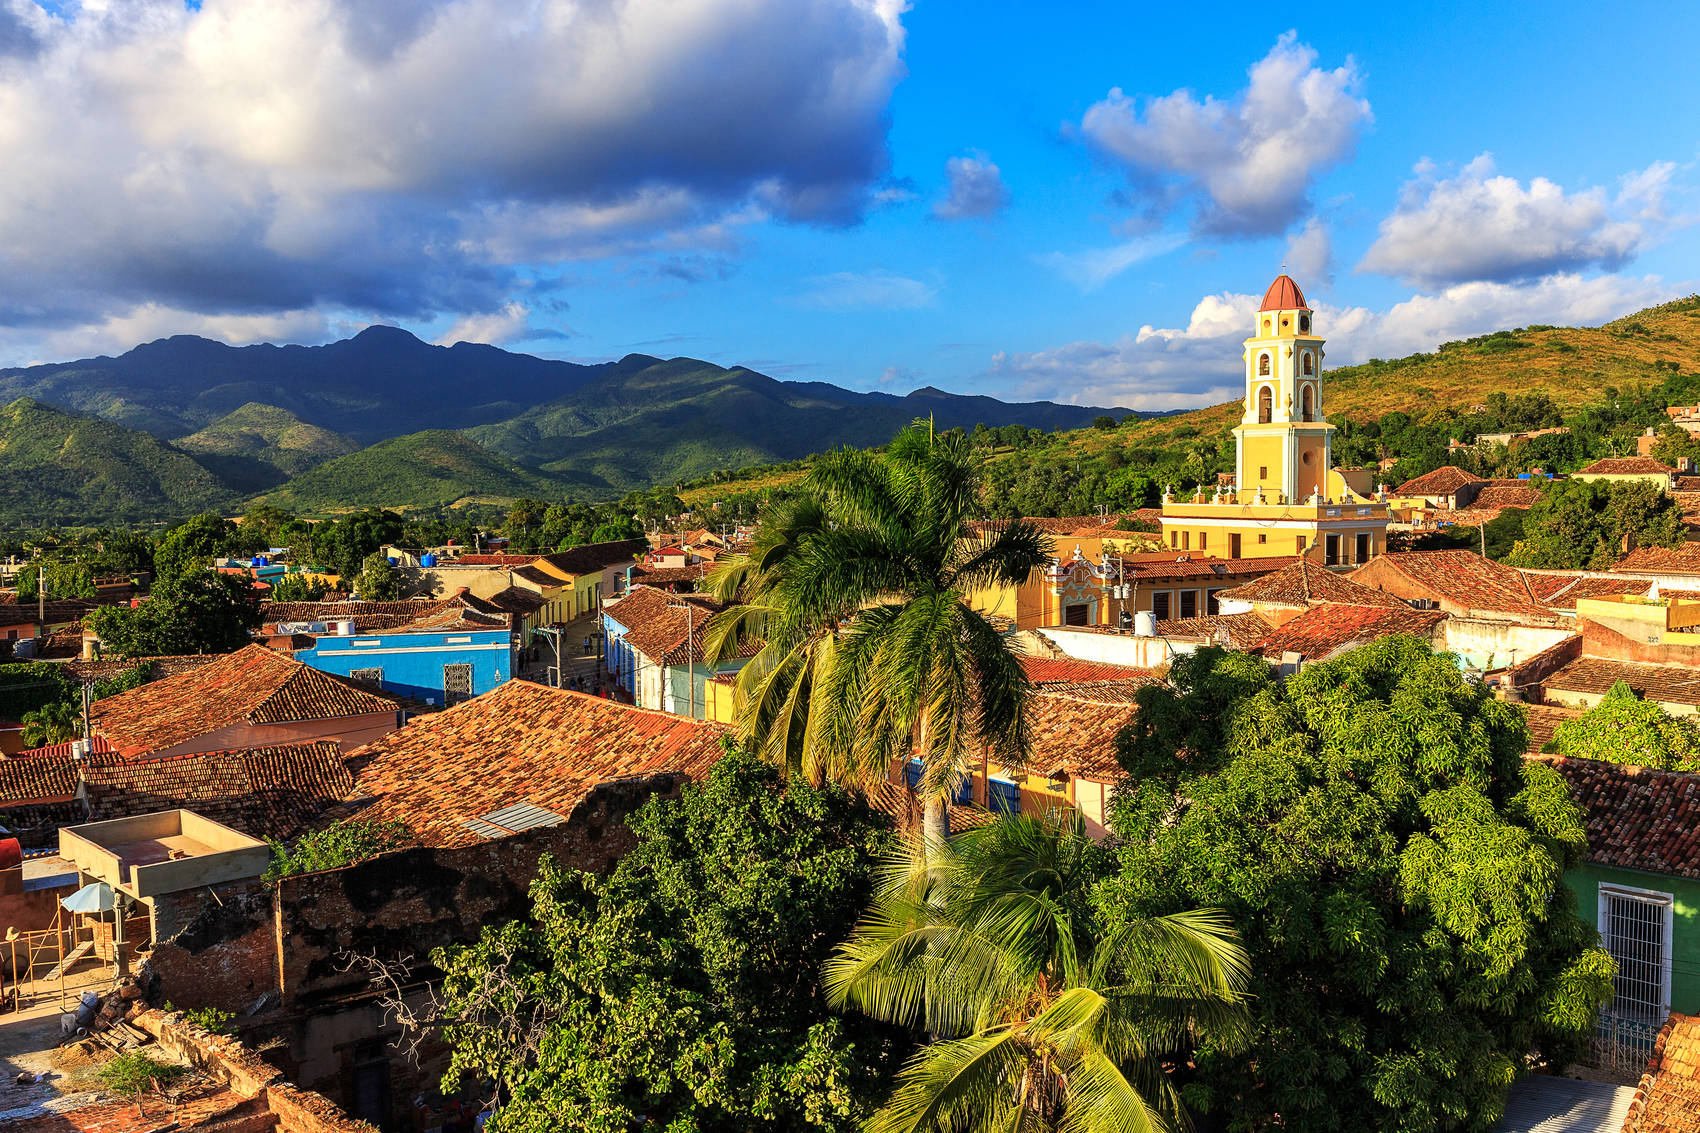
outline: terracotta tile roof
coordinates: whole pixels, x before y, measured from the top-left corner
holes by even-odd
[[[523,615],[537,611],[547,605],[548,600],[536,592],[510,586],[485,600],[491,605],[506,612]]]
[[[1456,495],[1459,489],[1467,485],[1481,483],[1483,479],[1449,464],[1407,481],[1394,490],[1393,495],[1401,497],[1431,497]]]
[[[306,744],[193,754],[140,762],[98,757],[84,765],[82,774],[94,821],[131,816],[169,809],[188,809],[255,837],[284,841],[297,836],[324,812],[348,799],[356,789],[338,744],[332,740]]]
[[[527,565],[509,569],[510,576],[541,586],[550,588],[564,586],[564,580],[536,566]]]
[[[1572,574],[1540,574],[1525,572],[1526,581],[1541,604],[1557,609],[1575,610],[1577,599],[1631,594],[1644,596],[1652,586],[1651,580],[1628,578],[1613,578]]]
[[[1158,620],[1156,624],[1156,632],[1160,637],[1189,638],[1215,642],[1226,636],[1228,648],[1245,648],[1268,634],[1274,626],[1256,611],[1243,613],[1209,615],[1191,618]]]
[[[1526,508],[1539,501],[1541,494],[1540,490],[1524,486],[1502,486],[1495,484],[1481,490],[1470,502],[1470,509],[1475,510],[1495,510],[1509,507]]]
[[[539,560],[564,573],[575,576],[598,572],[610,566],[629,564],[648,549],[647,539],[635,539],[586,544],[544,556],[539,556]]]
[[[1053,536],[1095,537],[1101,535],[1133,535],[1138,533],[1119,529],[1116,525],[1123,519],[1135,517],[1138,513],[1069,516],[1061,517],[1021,517],[1021,521]]]
[[[439,559],[438,566],[482,566],[489,567],[524,566],[536,561],[537,556],[525,554],[491,553],[481,554],[459,555],[451,558]]]
[[[700,563],[682,567],[654,567],[636,566],[632,571],[630,577],[633,584],[658,585],[701,580],[713,566],[709,563]]]
[[[1639,1083],[1621,1133],[1691,1133],[1700,1128],[1700,1017],[1673,1013],[1659,1033],[1647,1068]]]
[[[1115,757],[1115,736],[1137,716],[1136,694],[1139,688],[1157,681],[1155,675],[1127,680],[1088,682],[1039,689],[1031,696],[1027,711],[1031,742],[1028,769],[1043,775],[1057,773],[1102,780],[1120,778],[1122,771]]]
[[[1635,457],[1607,458],[1599,460],[1577,471],[1574,475],[1655,475],[1674,476],[1674,469],[1650,457]]]
[[[918,828],[924,817],[924,808],[906,785],[887,781],[876,786],[866,797],[871,808],[887,815],[898,829]],[[953,803],[947,807],[949,830],[958,832],[987,824],[997,818],[993,813],[976,805]]]
[[[1312,661],[1325,659],[1346,648],[1396,634],[1407,633],[1426,638],[1432,637],[1435,629],[1447,616],[1444,612],[1380,606],[1363,606],[1326,603],[1300,614],[1275,630],[1251,648],[1268,658],[1277,658],[1284,653],[1294,653]]]
[[[65,752],[25,757],[21,756],[0,759],[0,806],[14,806],[65,801],[75,796],[78,788],[79,774],[77,761]]]
[[[404,821],[429,846],[461,846],[484,840],[464,823],[516,804],[529,804],[567,817],[599,782],[672,771],[698,777],[719,758],[725,727],[516,679],[450,709],[416,721],[351,754],[358,788],[378,798],[363,814]]]
[[[1361,571],[1374,568],[1395,570],[1416,585],[1465,609],[1522,616],[1551,617],[1550,611],[1542,609],[1523,572],[1466,550],[1396,552],[1381,556]]]
[[[1297,558],[1280,570],[1219,593],[1218,600],[1228,599],[1258,604],[1302,608],[1325,602],[1407,609],[1410,605],[1402,599],[1356,582],[1344,574],[1329,570],[1307,558]]]
[[[1700,669],[1675,666],[1625,662],[1583,655],[1545,678],[1542,682],[1545,689],[1602,695],[1620,680],[1626,682],[1634,691],[1647,699],[1661,703],[1700,706]]]
[[[1019,660],[1030,682],[1036,686],[1067,682],[1117,680],[1155,677],[1149,670],[1067,657],[1056,658],[1023,656]]]
[[[603,607],[606,613],[627,630],[624,639],[631,648],[655,663],[670,665],[703,661],[707,622],[723,607],[703,595],[679,594],[645,586],[637,586],[620,599]],[[753,639],[745,639],[738,656],[753,656],[761,644]]]
[[[74,660],[66,663],[66,668],[77,680],[101,680],[111,678],[138,666],[147,666],[147,680],[157,680],[187,672],[217,659],[217,655],[187,655],[148,657],[122,660],[110,659],[95,661]]]
[[[1682,493],[1700,493],[1700,475],[1677,475],[1674,481],[1674,491]]]
[[[1609,569],[1615,571],[1658,573],[1700,573],[1700,543],[1682,543],[1677,548],[1640,547],[1630,552]]]
[[[263,605],[261,609],[262,627],[274,627],[281,623],[304,623],[352,620],[359,632],[371,633],[399,627],[430,613],[441,605],[441,601],[432,599],[410,599],[394,601],[339,601],[272,603]]]
[[[1601,865],[1700,879],[1700,774],[1644,768],[1595,760],[1531,754],[1526,759],[1551,765],[1565,779],[1572,797],[1582,812],[1588,841],[1588,860]]]
[[[1556,706],[1525,704],[1524,708],[1527,726],[1530,734],[1529,751],[1537,754],[1553,739],[1558,726],[1568,720],[1575,719],[1583,715],[1582,710]]]
[[[8,758],[17,759],[48,757],[71,757],[82,741],[72,740],[21,751]],[[112,754],[115,750],[106,738],[96,735],[89,745],[90,754]]]
[[[127,757],[165,749],[220,728],[239,723],[255,725],[339,718],[397,710],[396,699],[318,670],[260,646],[252,645],[184,673],[148,684],[96,703],[90,715],[95,729]]]

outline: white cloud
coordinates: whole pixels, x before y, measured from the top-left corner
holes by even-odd
[[[1311,217],[1303,227],[1289,236],[1286,251],[1286,270],[1303,280],[1320,282],[1325,285],[1332,280],[1332,247],[1330,234],[1320,217]]]
[[[137,345],[175,335],[197,335],[236,345],[264,342],[321,343],[353,332],[361,328],[335,322],[317,310],[256,314],[208,314],[150,303],[138,305],[90,324],[40,333],[36,328],[7,328],[0,332],[0,356],[10,356],[27,363],[59,361],[69,358],[119,354]]]
[[[829,224],[854,222],[885,178],[889,95],[903,73],[903,0],[352,0],[133,0],[65,6],[52,16],[32,3],[0,3],[0,324],[91,330],[138,310],[255,314],[329,309],[407,320],[497,309],[514,297],[521,263],[686,250],[724,254],[751,217]]]
[[[1241,237],[1281,233],[1309,210],[1309,191],[1323,172],[1345,160],[1372,119],[1369,103],[1359,96],[1360,80],[1352,60],[1331,71],[1314,67],[1318,54],[1289,31],[1281,36],[1269,54],[1250,68],[1248,87],[1228,99],[1199,98],[1187,89],[1144,100],[1143,107],[1117,87],[1084,114],[1080,131],[1098,150],[1122,164],[1154,213],[1186,201],[1197,202],[1196,229]]]
[[[530,322],[531,308],[515,300],[494,311],[468,314],[454,321],[436,340],[437,345],[451,346],[459,342],[477,343],[500,346],[536,338],[567,338],[569,333],[557,328],[539,328]]]
[[[1176,249],[1187,241],[1181,234],[1166,234],[1135,238],[1113,246],[1067,253],[1051,252],[1035,257],[1038,262],[1087,291],[1095,290],[1136,264]]]
[[[813,277],[805,281],[805,288],[789,300],[796,306],[825,311],[840,311],[874,309],[914,309],[929,306],[936,300],[939,285],[879,270],[864,272],[838,272]]]
[[[1244,389],[1242,341],[1250,335],[1261,296],[1223,292],[1200,299],[1185,328],[1146,327],[1111,343],[1079,341],[1046,351],[995,354],[983,380],[1006,394],[1083,404],[1117,405],[1140,409],[1197,408],[1237,399]],[[1443,342],[1528,324],[1596,325],[1693,289],[1692,285],[1670,285],[1655,277],[1604,276],[1588,279],[1566,272],[1523,284],[1473,282],[1415,296],[1380,312],[1361,307],[1315,306],[1317,331],[1327,339],[1327,366],[1334,367],[1378,357],[1390,358],[1433,349]]]
[[[1663,162],[1626,178],[1616,203],[1600,187],[1569,193],[1552,181],[1537,176],[1525,186],[1514,178],[1497,174],[1491,154],[1481,154],[1452,177],[1441,176],[1427,160],[1416,167],[1416,177],[1406,185],[1394,213],[1381,222],[1379,236],[1359,265],[1359,270],[1377,272],[1427,287],[1469,281],[1513,281],[1591,267],[1616,269],[1632,258],[1649,235],[1649,225],[1663,222],[1664,193],[1675,167]]]
[[[1002,180],[999,168],[983,154],[976,153],[970,156],[951,157],[946,163],[947,185],[946,195],[934,204],[933,215],[941,219],[982,219],[996,215],[1009,203],[1010,195]]]

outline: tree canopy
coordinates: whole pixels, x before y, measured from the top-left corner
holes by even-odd
[[[1700,771],[1700,727],[1691,718],[1670,716],[1658,704],[1642,699],[1624,681],[1617,681],[1599,702],[1580,717],[1560,723],[1547,749],[1564,756],[1672,770]]]
[[[1169,684],[1140,690],[1140,717],[1119,741],[1118,754],[1129,773],[1113,805],[1112,826],[1120,841],[1121,872],[1099,890],[1106,924],[1206,905],[1224,909],[1242,933],[1252,961],[1253,1034],[1249,1056],[1205,1045],[1185,1097],[1229,1130],[1383,1131],[1398,1133],[1490,1129],[1503,1111],[1505,1092],[1530,1052],[1559,1066],[1579,1049],[1610,991],[1613,966],[1561,879],[1586,850],[1580,815],[1554,769],[1522,760],[1528,733],[1517,709],[1462,678],[1451,660],[1404,635],[1375,642],[1278,684],[1261,659],[1208,648],[1174,663]]]
[[[1069,1130],[1073,1133],[1152,1133],[1184,1126],[1185,1112],[1162,1060],[1184,1055],[1201,1034],[1211,1033],[1219,1050],[1233,1047],[1244,1035],[1247,958],[1221,914],[1203,909],[1133,920],[1106,932],[1091,904],[1092,886],[1114,866],[1110,851],[1086,838],[1078,819],[1068,824],[1009,815],[924,852],[914,838],[890,862],[875,902],[852,936],[827,965],[832,1000],[937,1036],[906,1065],[889,1100],[868,1124],[869,1133],[914,1133],[942,1128],[987,1133],[1004,1130]]]
[[[1624,545],[1674,547],[1681,541],[1680,509],[1666,493],[1651,483],[1567,479],[1548,488],[1524,517],[1523,534],[1504,561],[1514,566],[1545,569],[1606,569],[1621,556]]]
[[[825,1001],[819,978],[828,950],[849,931],[872,891],[875,864],[891,838],[886,820],[844,789],[789,779],[753,756],[733,753],[675,799],[651,798],[629,822],[637,842],[607,878],[573,871],[546,859],[531,890],[533,910],[528,918],[485,929],[479,943],[434,955],[444,970],[452,1082],[465,1073],[499,1085],[505,1102],[489,1124],[491,1133],[628,1130],[724,1131],[855,1130],[870,1113],[908,1046],[905,1036],[867,1019],[833,1015]]]
[[[249,644],[249,632],[259,624],[260,615],[256,593],[249,578],[202,571],[163,579],[155,585],[149,597],[136,606],[104,606],[90,613],[85,620],[108,650],[122,657],[137,657],[228,652]]]

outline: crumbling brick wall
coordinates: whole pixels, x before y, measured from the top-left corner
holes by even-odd
[[[166,940],[156,942],[148,963],[160,982],[161,995],[180,1008],[215,1007],[236,1013],[245,1012],[262,997],[278,987],[279,973],[275,916],[271,888],[257,881],[165,896],[174,904],[170,918],[183,926]]]

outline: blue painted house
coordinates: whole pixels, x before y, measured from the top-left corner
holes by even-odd
[[[497,629],[403,629],[345,636],[319,635],[312,647],[295,650],[294,658],[322,671],[374,684],[387,692],[440,705],[451,705],[496,688],[514,676],[513,633],[505,627]]]

